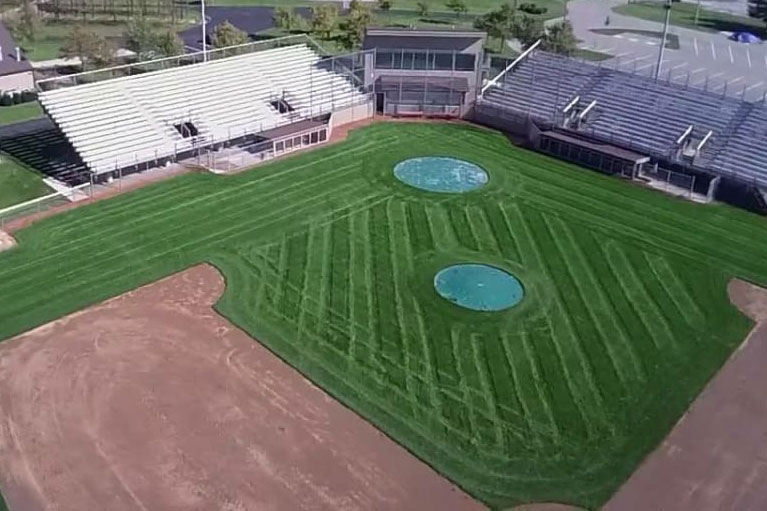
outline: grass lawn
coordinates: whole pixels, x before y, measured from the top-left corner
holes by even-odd
[[[67,36],[77,24],[83,24],[81,20],[69,19],[63,19],[57,22],[52,20],[45,22],[40,29],[40,33],[34,42],[27,42],[23,46],[28,59],[34,61],[42,61],[61,58],[61,48]],[[93,20],[89,18],[84,24],[85,28],[119,44],[127,24],[126,20],[122,18],[115,22],[108,20]],[[152,23],[157,28],[170,29],[170,22],[157,20]],[[188,24],[192,24],[194,18],[190,17],[183,21],[184,25],[179,25],[176,29],[181,30]]]
[[[43,112],[38,102],[34,101],[34,102],[25,103],[11,106],[0,106],[0,125],[9,124],[38,118],[43,116]]]
[[[694,205],[512,146],[501,134],[458,124],[380,124],[353,132],[348,142],[291,157],[237,176],[187,175],[44,220],[16,234],[21,246],[0,256],[0,340],[203,261],[211,262],[224,272],[228,288],[216,308],[324,388],[477,497],[497,509],[528,501],[558,501],[596,508],[607,499],[663,437],[752,326],[727,300],[726,285],[732,275],[767,283],[767,225],[762,218],[732,208]],[[479,313],[461,309],[437,296],[432,285],[436,271],[458,262],[487,262],[515,273],[527,293],[521,305],[500,313]],[[485,188],[462,195],[426,193],[402,184],[391,175],[393,166],[404,159],[427,155],[451,156],[477,163],[491,176]]]
[[[0,153],[0,209],[1,209],[54,192],[44,184],[40,176],[34,172],[21,165],[5,154]]]
[[[725,31],[729,32],[744,31],[754,32],[758,35],[764,35],[766,26],[764,22],[754,18],[713,11],[701,8],[697,26],[695,22],[696,3],[681,2],[673,4],[671,19],[671,24],[683,27],[706,31]],[[615,12],[622,14],[652,21],[663,22],[665,18],[665,12],[661,2],[649,1],[639,1],[612,8]]]

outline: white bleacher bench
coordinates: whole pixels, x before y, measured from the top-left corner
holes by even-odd
[[[160,158],[170,157],[201,144],[226,141],[230,138],[287,124],[302,116],[329,113],[338,108],[365,101],[365,95],[346,77],[320,67],[321,58],[305,44],[284,47],[82,85],[41,92],[39,101],[92,172],[101,173]],[[185,137],[173,126],[189,122],[199,131],[196,137]],[[276,98],[284,98],[294,111],[281,113],[269,103]]]

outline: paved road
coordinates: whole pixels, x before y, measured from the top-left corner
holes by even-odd
[[[730,41],[724,33],[708,33],[671,26],[669,33],[679,39],[679,49],[666,49],[660,75],[662,79],[701,88],[754,101],[764,100],[767,93],[767,44],[747,45]],[[615,3],[596,0],[575,0],[569,4],[569,18],[573,24],[576,35],[582,42],[581,47],[611,54],[615,57],[604,64],[640,74],[653,75],[657,62],[660,38],[628,32],[611,35],[593,32],[606,28],[662,32],[662,24],[617,14],[609,10]],[[611,18],[609,27],[604,26],[607,15]]]

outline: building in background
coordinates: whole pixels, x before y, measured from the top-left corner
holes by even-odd
[[[481,84],[481,73],[487,36],[484,32],[468,31],[411,29],[405,28],[371,28],[367,30],[363,46],[364,50],[376,50],[365,77],[375,84],[378,111],[390,115],[420,115],[458,117],[465,115],[474,103]]]
[[[0,22],[0,92],[4,93],[11,92],[30,90],[34,88],[34,78],[32,66],[25,58],[20,48],[8,29]]]

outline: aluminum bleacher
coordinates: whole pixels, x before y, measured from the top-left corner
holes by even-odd
[[[760,105],[752,104],[743,110],[739,121],[728,138],[727,144],[715,157],[709,165],[710,169],[722,175],[736,177],[743,181],[752,181],[762,188],[767,188],[767,109]]]
[[[92,173],[98,174],[112,171],[148,161],[172,157],[198,148],[267,130],[303,119],[319,116],[366,100],[366,95],[348,77],[324,68],[320,56],[303,43],[179,67],[42,92],[39,98],[46,112],[65,135]]]
[[[641,152],[658,159],[677,160],[679,152],[678,138],[690,127],[689,140],[699,142],[711,133],[690,166],[698,170],[733,178],[762,187],[767,187],[767,109],[761,104],[754,104],[710,92],[669,83],[539,51],[533,51],[506,73],[503,78],[485,91],[478,103],[530,117],[533,121],[562,126],[565,118],[562,109],[577,97],[581,107],[597,101],[583,123],[571,123],[568,128],[599,140]]]

